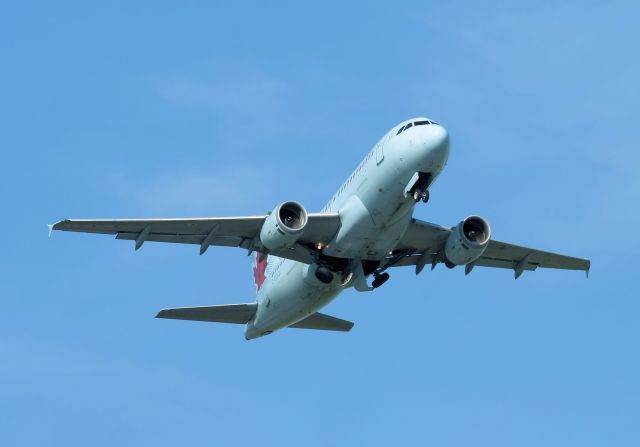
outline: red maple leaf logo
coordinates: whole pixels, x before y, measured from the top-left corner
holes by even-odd
[[[257,288],[259,291],[263,284],[266,279],[265,271],[266,271],[268,255],[265,255],[261,260],[262,255],[259,251],[256,255],[256,265],[253,270],[254,274],[254,280]]]

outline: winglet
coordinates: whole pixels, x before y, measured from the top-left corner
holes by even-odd
[[[591,263],[592,262],[588,261],[588,264],[586,269],[585,270],[586,277],[587,279],[589,278],[589,274],[591,265]]]
[[[49,224],[47,225],[48,229],[48,237],[51,237],[53,229],[54,224]]]

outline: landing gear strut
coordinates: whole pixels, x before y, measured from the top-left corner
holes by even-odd
[[[384,271],[386,270],[394,265],[402,259],[408,256],[411,256],[415,251],[415,249],[406,249],[402,250],[398,250],[394,251],[392,255],[386,258],[385,264],[375,269],[372,273],[374,278],[370,287],[377,288],[381,286],[390,278],[389,274]],[[374,265],[370,265],[371,268]]]

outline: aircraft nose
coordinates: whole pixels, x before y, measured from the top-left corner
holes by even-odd
[[[423,140],[423,155],[432,169],[441,169],[447,161],[449,154],[449,135],[447,131],[443,126],[436,124],[432,124],[428,126],[425,126]]]
[[[447,131],[443,126],[435,124],[429,125],[429,131],[427,135],[426,144],[430,152],[437,156],[448,157],[449,147],[449,135]]]

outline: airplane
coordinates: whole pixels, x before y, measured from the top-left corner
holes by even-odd
[[[246,340],[258,338],[283,328],[297,328],[349,332],[355,323],[318,312],[347,288],[367,293],[382,286],[390,277],[388,270],[393,267],[413,266],[417,275],[429,264],[432,270],[441,263],[449,268],[462,267],[467,275],[476,267],[512,269],[517,280],[524,271],[549,268],[589,271],[590,261],[493,240],[489,223],[477,214],[467,217],[451,228],[415,219],[413,213],[417,203],[429,201],[429,189],[444,169],[449,156],[449,135],[445,127],[428,118],[416,117],[396,125],[379,140],[319,213],[310,213],[298,202],[286,201],[265,215],[238,217],[154,219],[62,220],[50,226],[50,230],[110,234],[119,239],[135,241],[135,251],[148,241],[199,245],[200,256],[211,246],[241,247],[252,256],[256,295],[255,302],[236,304],[164,309],[157,314],[158,318],[244,324]]]

